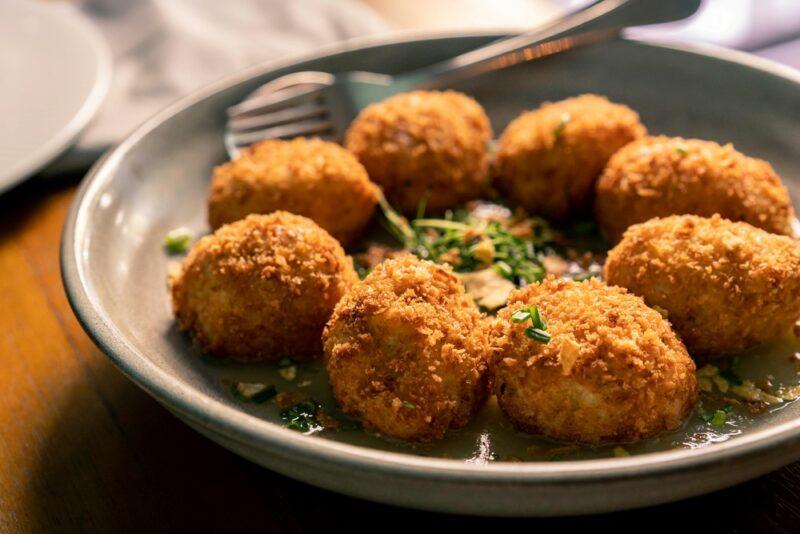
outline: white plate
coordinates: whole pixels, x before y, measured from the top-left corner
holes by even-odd
[[[106,44],[96,29],[71,6],[19,0],[1,0],[0,5],[0,124],[0,193],[40,169],[69,147],[97,111],[108,89],[111,77],[111,56]]]

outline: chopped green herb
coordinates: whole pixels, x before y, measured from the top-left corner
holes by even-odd
[[[512,313],[511,318],[514,323],[519,324],[530,320],[532,326],[527,327],[524,331],[524,334],[531,339],[545,344],[550,341],[551,336],[547,331],[547,323],[540,313],[536,306],[528,306],[530,307],[520,309]]]
[[[171,254],[179,254],[187,251],[193,240],[193,236],[188,229],[181,227],[172,230],[166,235],[164,245],[167,251]]]
[[[523,285],[541,281],[546,274],[543,264],[543,249],[552,239],[552,232],[545,222],[538,219],[530,219],[531,236],[524,238],[513,234],[499,222],[475,218],[465,211],[447,212],[442,219],[418,218],[409,222],[392,208],[381,196],[379,202],[384,214],[384,226],[404,247],[421,259],[450,264],[456,272],[473,272],[493,266],[500,275],[518,285]]]
[[[732,410],[732,406],[727,405],[720,409],[713,412],[709,412],[701,414],[703,421],[712,425],[716,427],[720,427],[724,426],[727,420],[727,416]]]
[[[499,274],[505,278],[511,278],[513,275],[513,270],[508,264],[503,261],[497,261],[495,264],[495,268]]]
[[[597,277],[599,275],[596,273],[586,272],[584,273],[579,273],[573,276],[572,278],[574,281],[581,282]]]
[[[532,305],[529,309],[532,323],[536,329],[545,330],[547,329],[547,324],[541,315],[537,307]]]
[[[316,401],[310,399],[297,404],[285,409],[280,412],[280,417],[286,427],[293,430],[305,433],[322,429],[322,425],[319,424],[317,417],[320,406]]]
[[[231,385],[231,392],[239,401],[246,402],[262,403],[276,396],[277,391],[274,385],[270,385],[258,383],[248,383],[240,382]]]
[[[419,219],[423,218],[425,214],[427,202],[430,195],[430,191],[426,191],[420,201],[418,205],[416,214],[416,218]]]
[[[564,111],[561,115],[558,123],[552,132],[554,140],[558,139],[571,119],[570,113]]]
[[[530,319],[531,315],[529,309],[523,308],[512,313],[511,318],[514,323],[521,323],[526,321]]]
[[[360,261],[357,261],[354,256],[353,261],[353,265],[356,272],[361,280],[365,279],[367,275],[371,272],[371,269]]]
[[[402,403],[403,407],[413,410],[417,407],[413,404],[407,401],[403,401]]]
[[[293,363],[291,359],[287,357],[284,357],[279,360],[278,359],[277,366],[280,368],[285,368],[289,367],[293,365]]]
[[[681,155],[685,155],[687,154],[687,150],[685,147],[681,146],[677,146],[674,150],[679,154]]]
[[[547,332],[543,330],[533,327],[529,327],[524,330],[524,334],[529,338],[544,344],[548,344],[551,339],[551,335]]]

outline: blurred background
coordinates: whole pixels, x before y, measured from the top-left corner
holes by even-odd
[[[326,47],[407,34],[474,32],[511,32],[527,30],[583,5],[588,0],[0,0],[0,296],[0,472],[0,532],[143,532],[180,530],[181,525],[193,525],[191,531],[230,530],[252,518],[272,518],[260,529],[310,516],[309,529],[286,527],[286,532],[326,532],[337,525],[393,524],[400,516],[415,526],[435,521],[448,528],[479,524],[472,518],[437,517],[371,505],[318,490],[258,468],[200,437],[127,380],[93,344],[74,317],[62,289],[58,255],[62,227],[79,181],[101,154],[158,111],[203,86],[252,66],[320,52]],[[704,0],[698,14],[682,23],[628,30],[630,37],[685,43],[704,43],[745,51],[795,69],[800,68],[800,0]],[[715,531],[758,532],[795,532],[800,510],[800,462],[759,480],[700,499],[627,515],[629,525],[685,523],[687,517],[713,516]],[[579,519],[581,527],[621,526],[620,515]]]
[[[71,78],[78,78],[86,53],[67,54],[68,46],[57,41],[58,35],[31,18],[27,25],[18,23],[19,15],[1,17],[0,30],[0,68],[5,72],[0,82],[0,106],[6,121],[0,127],[0,191],[45,167],[45,175],[86,169],[102,152],[159,109],[202,86],[240,70],[263,62],[302,54],[347,39],[374,38],[411,33],[442,33],[462,31],[518,31],[536,26],[584,4],[586,0],[186,0],[3,0],[0,12],[13,4],[34,4],[64,15],[75,15],[99,31],[99,39],[93,45],[112,59],[107,82],[100,71],[74,91],[95,89],[93,110],[82,110],[82,120],[73,122],[70,138],[51,148],[51,153],[22,165],[17,161],[26,150],[33,152],[46,136],[68,124],[70,115],[66,105]],[[697,15],[681,23],[631,30],[627,34],[636,38],[705,43],[744,50],[795,67],[800,67],[800,0],[705,0]],[[48,34],[52,51],[37,51],[56,65],[47,65],[36,56],[37,49],[25,40],[34,38],[40,48],[43,34]],[[44,79],[47,92],[53,76],[58,75],[62,93],[59,100],[41,96]],[[44,121],[39,131],[31,132],[34,120]]]

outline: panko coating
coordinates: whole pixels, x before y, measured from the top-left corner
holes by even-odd
[[[254,215],[220,228],[213,234],[200,239],[185,258],[178,273],[169,280],[173,309],[181,329],[190,331],[204,351],[214,356],[239,360],[274,360],[283,357],[307,359],[322,355],[322,331],[336,304],[348,288],[358,281],[352,262],[335,239],[309,219],[282,211],[266,215]]]
[[[360,418],[366,425],[388,436],[404,440],[424,442],[442,438],[448,430],[463,427],[483,404],[488,394],[488,368],[491,352],[488,321],[479,313],[451,268],[418,259],[410,254],[380,264],[359,284],[349,291],[337,306],[324,334],[325,360],[334,396],[345,411]]]
[[[345,145],[365,167],[371,180],[380,185],[391,205],[407,213],[414,213],[424,200],[429,211],[438,212],[478,197],[486,189],[488,180],[488,162],[487,143],[492,136],[489,120],[480,104],[466,95],[453,91],[415,91],[396,95],[382,102],[368,106],[356,118],[347,132]]]
[[[516,290],[511,294],[508,306],[499,313],[494,330],[500,352],[494,365],[494,389],[501,409],[519,430],[559,440],[595,444],[636,441],[679,426],[692,409],[697,397],[695,365],[669,323],[656,311],[647,307],[641,299],[621,288],[611,287],[595,279],[579,282],[550,278],[541,283]],[[536,305],[547,324],[551,339],[547,345],[530,339],[524,334],[525,324],[514,324],[510,316],[518,309]]]
[[[710,141],[657,136],[644,138],[624,147],[612,157],[597,184],[596,216],[600,229],[612,243],[618,242],[627,227],[656,217],[690,214],[708,217],[717,214],[734,221],[743,221],[772,233],[792,235],[793,210],[788,192],[769,163],[743,155],[730,144],[722,146]]]
[[[665,310],[670,321],[694,357],[728,355],[769,340],[787,331],[800,316],[800,244],[788,237],[772,234],[743,222],[732,222],[715,215],[710,218],[685,215],[655,219],[630,227],[619,244],[610,251],[604,269],[607,283],[628,288],[631,292],[641,296],[650,305]]]
[[[595,183],[611,155],[624,145],[646,134],[646,129],[640,122],[638,114],[627,106],[611,102],[602,96],[587,94],[556,102],[542,104],[538,109],[524,113],[510,123],[500,138],[496,162],[497,186],[511,199],[533,214],[556,220],[561,220],[590,213],[594,194]]]
[[[296,138],[290,141],[280,140],[268,140],[257,143],[242,151],[238,157],[214,170],[208,201],[209,223],[213,229],[238,220],[250,214],[264,214],[282,210],[310,218],[344,244],[351,243],[358,238],[374,213],[379,193],[378,187],[369,180],[366,171],[353,155],[339,145],[319,139]]]

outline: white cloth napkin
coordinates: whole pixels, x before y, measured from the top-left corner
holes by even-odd
[[[88,165],[107,147],[123,138],[127,133],[156,112],[196,89],[246,67],[280,57],[290,57],[336,41],[385,31],[389,28],[382,18],[362,3],[351,0],[84,0],[78,4],[80,9],[97,24],[110,46],[114,60],[113,83],[101,110],[70,152],[61,159],[53,170],[60,172]]]

